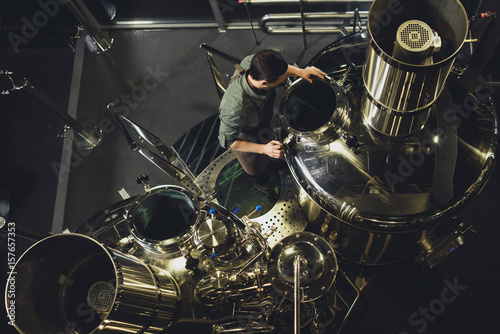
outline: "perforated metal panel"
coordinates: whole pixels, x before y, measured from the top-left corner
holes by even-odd
[[[113,304],[114,300],[114,286],[107,282],[97,282],[91,286],[88,292],[87,298],[87,302],[90,307],[97,312],[105,312],[109,310]]]
[[[397,37],[398,41],[401,46],[409,51],[417,52],[426,50],[431,47],[432,43],[432,31],[430,27],[424,22],[416,20],[412,20],[404,23],[400,26],[397,32]]]
[[[292,175],[281,175],[281,186],[280,193],[275,205],[267,212],[259,217],[251,218],[251,220],[260,223],[264,232],[274,226],[276,230],[268,239],[268,244],[272,247],[280,240],[284,237],[295,233],[304,231],[307,225],[307,221],[296,198],[297,194],[296,185]],[[198,176],[195,181],[205,191],[209,193],[213,191],[219,173],[223,167],[235,159],[233,152],[229,150],[222,154],[216,159],[202,172]]]

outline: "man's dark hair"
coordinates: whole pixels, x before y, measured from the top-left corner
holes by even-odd
[[[251,75],[253,79],[258,80],[265,80],[270,83],[274,82],[287,71],[288,65],[287,63],[279,53],[272,50],[266,49],[260,51],[253,56],[250,67],[247,73]]]

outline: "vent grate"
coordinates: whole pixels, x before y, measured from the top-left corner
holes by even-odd
[[[432,32],[428,25],[423,22],[415,21],[408,22],[405,23],[403,28],[398,31],[399,35],[399,39],[402,45],[407,49],[414,51],[421,51],[426,49],[430,47],[431,42]]]
[[[97,312],[104,312],[108,311],[111,307],[114,301],[114,287],[110,283],[104,282],[97,282],[91,286],[88,292],[87,298],[87,302],[90,307]]]

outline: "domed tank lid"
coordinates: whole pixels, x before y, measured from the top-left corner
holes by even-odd
[[[348,95],[352,110],[351,126],[345,132],[357,136],[359,145],[356,150],[349,148],[342,138],[320,143],[302,141],[300,137],[290,136],[285,142],[286,158],[294,178],[307,196],[302,201],[312,201],[334,217],[359,227],[381,231],[419,230],[446,216],[455,213],[477,194],[486,181],[492,169],[497,135],[495,112],[492,103],[483,103],[469,95],[451,94],[447,89],[433,106],[427,123],[422,130],[411,136],[399,139],[390,138],[369,130],[361,121],[358,101],[363,92],[361,88],[351,90]],[[472,102],[475,112],[467,112],[467,120],[462,119],[463,111],[457,104],[460,100]]]
[[[268,275],[273,287],[279,293],[287,299],[293,300],[294,275],[294,260],[298,255],[301,260],[300,271],[302,298],[302,302],[307,302],[312,301],[320,297],[330,290],[335,279],[338,268],[335,254],[332,248],[324,239],[313,233],[307,232],[300,232],[286,237],[282,239],[275,245],[270,254],[267,267],[268,271]]]

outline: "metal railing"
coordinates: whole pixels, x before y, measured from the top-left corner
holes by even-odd
[[[343,30],[350,32],[355,32],[356,28],[356,22],[351,26],[341,25],[343,24],[334,25],[332,21],[337,20],[348,20],[352,19],[359,23],[361,19],[361,24],[367,19],[368,13],[367,11],[363,11],[359,12],[359,19],[355,19],[356,15],[356,11],[351,11],[349,12],[334,12],[312,13],[304,13],[304,19],[308,22],[313,23],[313,24],[305,28],[305,33],[339,33]],[[261,30],[269,34],[276,34],[280,33],[287,34],[302,33],[303,31],[302,27],[300,26],[302,18],[300,13],[286,13],[282,14],[267,14],[262,17],[259,22],[259,26]],[[362,28],[358,23],[358,29],[361,30]]]
[[[335,12],[316,12],[306,13],[304,10],[304,4],[344,3],[348,8],[353,3],[371,3],[371,0],[355,0],[351,1],[339,0],[239,0],[245,5],[250,23],[253,23],[248,8],[248,4],[261,5],[273,4],[274,5],[283,5],[298,4],[299,13],[269,14],[264,15],[259,21],[259,26],[261,30],[269,34],[275,34],[280,33],[291,34],[302,33],[303,39],[304,49],[307,49],[307,45],[306,34],[315,33],[351,33],[356,31],[356,24],[360,25],[358,30],[362,30],[362,20],[366,21],[368,16],[368,11],[360,12],[357,8],[353,11]],[[352,26],[350,23],[352,18]],[[253,30],[253,25],[251,24]]]

